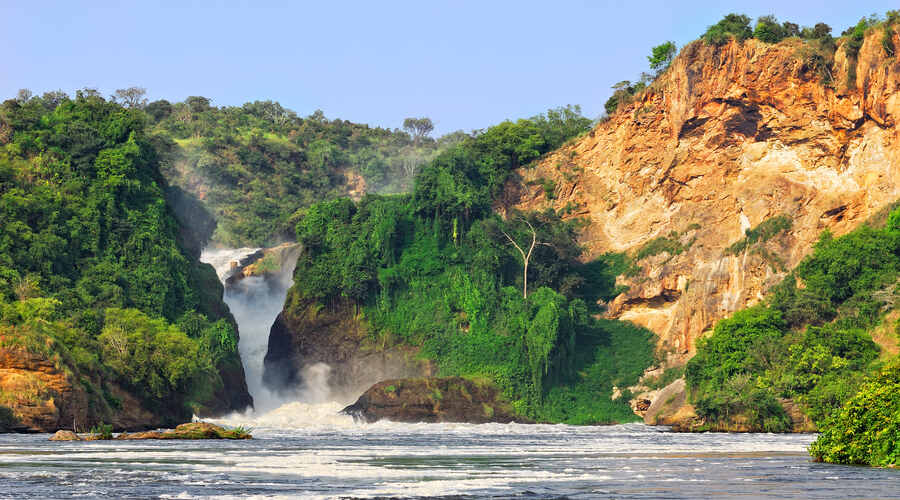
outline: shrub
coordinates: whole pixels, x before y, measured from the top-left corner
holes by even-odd
[[[817,461],[846,464],[857,464],[877,466],[894,466],[900,463],[900,362],[895,360],[862,386],[859,391],[821,425],[819,438],[810,446],[810,452]]]
[[[105,424],[101,422],[97,425],[92,427],[89,432],[90,432],[94,439],[105,440],[109,440],[113,439],[112,428],[114,427],[110,424]]]
[[[745,15],[741,15],[732,13],[727,15],[717,23],[709,27],[702,37],[708,43],[716,45],[722,45],[732,38],[742,41],[752,37],[753,33],[750,27],[750,18]]]
[[[799,30],[795,33],[793,28],[798,26],[791,23],[787,23],[783,26],[779,24],[775,16],[769,15],[760,17],[758,19],[753,32],[753,37],[761,41],[768,43],[776,43],[789,36],[798,36]]]
[[[650,56],[647,57],[650,64],[650,68],[659,72],[661,72],[668,68],[677,51],[677,47],[673,41],[668,41],[652,48]]]
[[[764,243],[768,241],[778,234],[782,232],[790,230],[792,226],[792,220],[786,215],[780,215],[763,221],[755,227],[745,232],[745,237],[732,245],[725,250],[725,255],[736,255],[741,253],[754,244],[758,242]]]

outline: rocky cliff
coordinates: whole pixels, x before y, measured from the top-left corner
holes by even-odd
[[[271,329],[265,359],[264,384],[274,391],[290,390],[307,385],[310,381],[304,380],[304,369],[322,363],[331,367],[326,381],[328,391],[335,399],[351,401],[377,381],[393,378],[431,376],[432,368],[428,362],[417,358],[415,348],[399,345],[390,346],[380,345],[370,337],[358,306],[348,301],[338,301],[328,304],[301,298],[295,287],[288,291],[284,309],[277,317]]]
[[[173,421],[174,412],[147,409],[130,393],[111,381],[105,381],[76,374],[58,355],[48,356],[13,334],[8,333],[0,337],[0,432],[50,432],[55,429],[64,428],[85,431],[100,421],[112,424],[116,429],[134,430],[161,427]]]
[[[646,326],[659,335],[659,349],[670,365],[681,365],[693,354],[696,339],[722,318],[757,301],[810,251],[812,246],[826,228],[836,235],[846,233],[900,198],[900,140],[895,125],[900,115],[900,60],[885,53],[880,30],[867,36],[857,58],[849,58],[840,45],[829,70],[834,83],[826,82],[804,56],[804,42],[793,38],[774,45],[752,40],[715,46],[697,41],[685,47],[666,72],[650,88],[590,132],[543,159],[538,165],[520,170],[497,210],[553,208],[590,221],[582,237],[591,257],[608,252],[629,252],[638,265],[621,282],[629,289],[608,304],[607,315]],[[778,230],[759,239],[745,239],[745,232],[776,218],[782,225],[767,223]],[[900,46],[896,25],[892,33],[894,46]]]

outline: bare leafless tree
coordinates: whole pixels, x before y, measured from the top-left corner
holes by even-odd
[[[32,91],[28,89],[19,89],[17,93],[16,100],[20,103],[26,102],[31,99],[33,95]]]
[[[525,222],[531,231],[531,242],[527,252],[505,231],[501,230],[503,234],[509,241],[519,252],[523,260],[523,298],[527,298],[527,288],[528,280],[527,276],[529,264],[534,249],[536,245],[541,245],[550,246],[550,243],[540,242],[537,241],[537,232],[531,223],[527,219],[523,218],[521,220]]]

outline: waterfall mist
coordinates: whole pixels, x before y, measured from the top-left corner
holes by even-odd
[[[301,374],[303,385],[291,390],[272,391],[263,384],[264,359],[268,346],[270,329],[276,317],[282,310],[288,289],[293,283],[293,272],[296,264],[297,250],[286,252],[280,271],[262,276],[249,276],[234,280],[227,280],[235,271],[237,263],[260,250],[256,248],[241,248],[237,249],[206,249],[200,258],[215,268],[220,280],[225,284],[224,300],[229,307],[238,325],[240,338],[238,347],[245,373],[249,391],[254,400],[254,413],[261,414],[274,410],[288,403],[299,402],[314,404],[329,402],[328,376],[330,369],[325,363],[304,367]]]

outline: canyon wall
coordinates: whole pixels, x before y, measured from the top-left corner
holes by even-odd
[[[586,135],[517,173],[496,210],[552,208],[589,221],[582,237],[589,259],[608,252],[636,253],[654,240],[671,251],[646,252],[629,275],[619,279],[628,289],[607,305],[607,316],[646,326],[659,335],[659,349],[670,365],[682,364],[693,354],[696,339],[721,319],[762,299],[766,291],[808,254],[824,229],[840,236],[874,216],[884,215],[886,207],[900,198],[900,141],[895,125],[900,115],[900,61],[885,54],[880,29],[868,35],[855,61],[839,46],[830,70],[834,83],[824,82],[818,71],[803,59],[804,42],[794,38],[772,45],[754,39],[715,46],[698,41],[685,47],[662,77]],[[740,251],[726,250],[761,222],[782,216],[791,220],[790,229]],[[892,32],[894,46],[900,46],[896,25]]]

